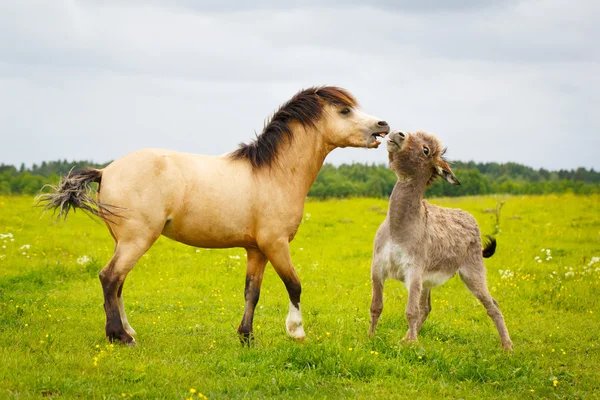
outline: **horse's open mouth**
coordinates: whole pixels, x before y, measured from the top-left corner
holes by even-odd
[[[376,138],[383,138],[387,135],[388,131],[383,131],[381,132],[376,132],[371,135],[375,140],[375,142],[378,146],[381,142]]]

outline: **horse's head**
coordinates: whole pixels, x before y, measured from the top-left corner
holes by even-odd
[[[377,139],[385,137],[390,129],[387,122],[375,117],[362,112],[357,105],[350,105],[329,103],[324,106],[323,120],[324,128],[323,133],[325,141],[330,145],[337,147],[358,147],[377,148],[381,142]]]

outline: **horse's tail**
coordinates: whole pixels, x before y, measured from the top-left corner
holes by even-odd
[[[486,235],[487,240],[484,241],[484,246],[482,250],[482,254],[484,258],[488,258],[494,255],[495,254],[496,246],[496,239],[492,236],[490,235]]]
[[[91,183],[98,183],[98,191],[99,191],[102,178],[102,170],[89,168],[77,171],[70,170],[66,176],[62,177],[58,185],[45,185],[43,189],[48,187],[52,190],[48,193],[42,193],[36,197],[37,205],[44,205],[44,211],[52,209],[54,213],[58,210],[58,220],[62,217],[66,220],[67,215],[71,209],[79,208],[103,219],[108,221],[110,216],[116,216],[115,211],[116,207],[101,203],[95,199],[94,190]]]

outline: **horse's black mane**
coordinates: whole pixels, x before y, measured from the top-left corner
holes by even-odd
[[[314,127],[315,123],[320,119],[325,104],[341,105],[351,107],[358,105],[355,98],[345,90],[337,87],[328,86],[314,87],[299,92],[279,108],[272,117],[265,125],[263,132],[254,140],[247,144],[242,143],[239,148],[229,155],[234,159],[248,159],[254,170],[266,166],[271,166],[277,155],[278,150],[286,138],[293,141],[293,136],[290,123],[297,122],[304,126]]]

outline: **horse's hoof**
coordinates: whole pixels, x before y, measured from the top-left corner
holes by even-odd
[[[306,336],[304,329],[302,325],[298,325],[290,324],[291,325],[286,325],[286,329],[289,336],[295,340],[298,341],[304,341],[304,340]]]
[[[131,336],[135,336],[137,334],[135,330],[130,326],[126,327],[124,327],[126,333],[127,333]]]
[[[508,342],[503,344],[503,348],[506,353],[513,354],[513,347],[511,342]]]
[[[130,347],[135,347],[137,344],[136,340],[132,337],[132,340],[128,342],[125,343]]]
[[[130,346],[134,346],[136,343],[134,338],[126,332],[124,330],[122,331],[115,331],[117,332],[110,331],[106,332],[106,336],[108,341],[111,343],[116,343],[114,342],[126,344]]]
[[[250,346],[254,339],[254,336],[252,331],[248,331],[246,330],[240,325],[237,330],[238,336],[239,334],[240,343],[244,346]]]

